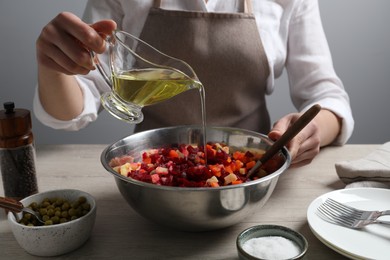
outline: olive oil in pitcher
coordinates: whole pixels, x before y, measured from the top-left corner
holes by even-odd
[[[154,47],[132,35],[123,31],[114,31],[113,34],[106,38],[109,62],[110,73],[107,73],[99,60],[98,55],[92,52],[91,54],[96,66],[106,82],[110,86],[110,90],[101,95],[101,102],[104,108],[115,117],[124,121],[137,124],[143,121],[142,107],[152,105],[169,99],[181,93],[191,89],[198,89],[201,93],[205,93],[203,87],[192,68],[187,63],[183,61],[165,54],[154,48]]]
[[[123,101],[132,103],[142,107],[152,105],[164,101],[190,89],[199,89],[204,88],[200,82],[190,78],[180,72],[166,68],[148,68],[146,69],[141,69],[128,71],[121,73],[118,75],[113,74],[113,89],[116,93]]]

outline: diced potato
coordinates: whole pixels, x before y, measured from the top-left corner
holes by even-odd
[[[233,173],[231,173],[224,178],[225,182],[225,185],[227,185],[238,179],[236,175]]]

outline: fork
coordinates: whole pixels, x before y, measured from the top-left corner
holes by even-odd
[[[390,224],[390,221],[383,221],[377,219],[380,217],[386,215],[390,215],[390,210],[380,211],[369,211],[357,209],[334,200],[328,197],[317,209],[317,215],[326,221],[344,226],[350,228],[358,229],[363,227],[369,224]]]

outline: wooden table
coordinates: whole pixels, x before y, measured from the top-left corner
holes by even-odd
[[[209,232],[195,233],[180,232],[161,227],[142,218],[134,211],[130,207],[121,196],[117,188],[113,177],[105,171],[100,162],[100,154],[107,145],[45,145],[37,147],[37,177],[40,191],[64,188],[80,189],[92,194],[97,199],[98,209],[96,223],[91,237],[84,246],[71,253],[58,257],[58,259],[95,259],[99,258],[124,259],[237,259],[235,240],[238,234],[247,227],[259,224],[274,224],[287,226],[302,233],[307,239],[309,243],[309,248],[306,259],[346,259],[343,256],[328,248],[315,237],[309,228],[306,216],[307,208],[314,199],[323,194],[334,190],[344,188],[344,184],[339,181],[334,166],[335,162],[362,158],[380,145],[346,145],[342,147],[325,147],[310,165],[296,169],[290,169],[281,176],[274,192],[269,200],[263,208],[243,222],[227,229]],[[14,237],[8,225],[4,211],[0,209],[0,259],[36,259],[21,249]],[[0,188],[0,194],[4,194],[2,182]]]

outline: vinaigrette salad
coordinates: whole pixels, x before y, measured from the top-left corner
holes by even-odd
[[[206,144],[207,154],[207,165],[203,148],[193,145],[185,144],[164,148],[152,149],[142,152],[141,161],[137,163],[132,156],[123,156],[114,158],[110,161],[110,165],[115,171],[124,176],[137,180],[158,185],[181,187],[217,187],[229,185],[234,185],[263,177],[273,172],[279,168],[283,161],[279,156],[275,156],[262,166],[256,176],[249,179],[246,176],[249,170],[255,165],[257,160],[264,154],[264,150],[230,151],[229,146],[219,143],[210,143]]]

